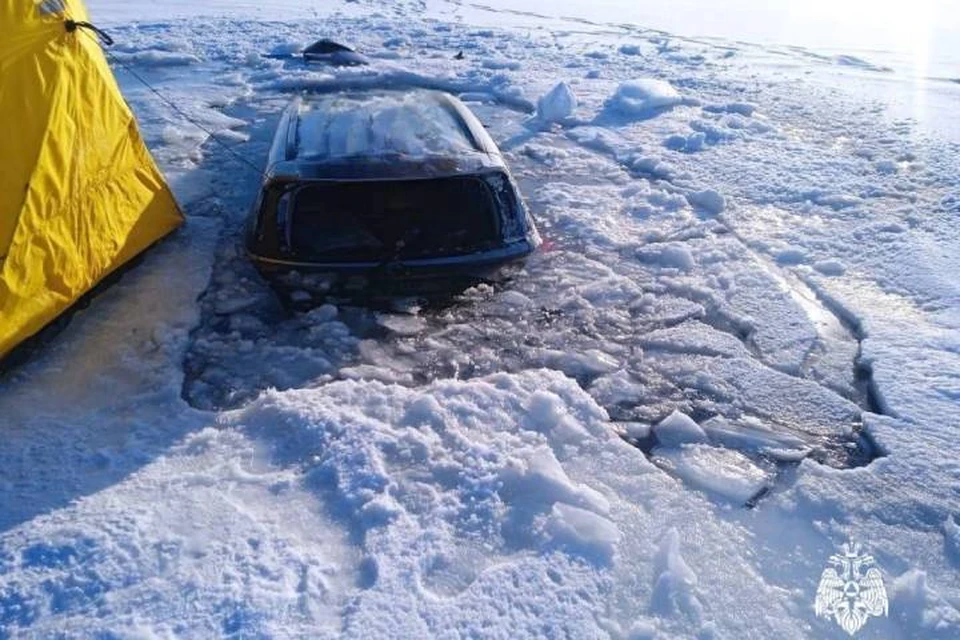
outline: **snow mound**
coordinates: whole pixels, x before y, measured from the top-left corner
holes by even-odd
[[[396,556],[380,562],[401,561],[412,541],[405,538],[428,509],[439,522],[439,530],[468,541],[481,533],[484,540],[501,539],[511,544],[526,543],[545,549],[561,549],[600,563],[609,561],[620,532],[606,517],[611,505],[601,493],[572,479],[564,466],[570,459],[624,444],[617,439],[602,410],[574,382],[556,372],[540,371],[513,376],[502,373],[469,382],[445,381],[417,390],[366,380],[340,382],[318,389],[265,393],[256,403],[234,415],[233,422],[259,434],[270,434],[284,455],[301,457],[307,484],[334,492],[335,509],[346,514],[355,536],[379,535]]]
[[[652,115],[661,110],[669,109],[682,103],[683,99],[679,92],[666,81],[656,79],[644,78],[621,83],[607,103],[608,108],[625,116],[632,117],[644,117]]]

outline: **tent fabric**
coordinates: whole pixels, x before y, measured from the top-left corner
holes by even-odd
[[[68,31],[66,21],[87,21],[88,13],[80,0],[0,0],[0,167],[0,359],[64,311],[102,279],[182,223],[184,218],[140,135],[133,114],[125,102],[94,34],[82,28]]]

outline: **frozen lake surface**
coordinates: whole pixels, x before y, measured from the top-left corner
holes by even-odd
[[[757,67],[779,73],[789,66],[796,73],[824,73],[805,64],[794,67],[784,57],[827,57],[844,68],[825,74],[824,82],[886,105],[895,118],[911,118],[921,123],[924,133],[960,143],[960,120],[953,116],[960,102],[960,5],[950,0],[920,0],[908,3],[861,0],[811,0],[803,3],[787,0],[731,0],[717,3],[707,0],[677,0],[667,3],[646,3],[615,0],[524,0],[520,2],[489,0],[472,3],[449,0],[425,0],[426,15],[478,25],[527,27],[539,29],[560,28],[559,23],[597,28],[616,25],[628,25],[662,31],[681,38],[707,38],[759,45]],[[269,3],[217,0],[201,3],[177,0],[149,6],[115,0],[90,0],[91,12],[109,23],[131,23],[181,17],[240,16],[269,21],[317,17],[325,5],[307,0],[273,0]],[[404,0],[384,5],[347,2],[336,9],[346,15],[358,15],[366,11],[399,12],[410,3]],[[889,72],[880,77],[860,71],[879,68]]]
[[[950,0],[919,0],[915,2],[877,2],[869,0],[725,0],[721,3],[702,0],[674,0],[668,3],[649,3],[618,0],[525,0],[518,2],[488,0],[484,2],[462,4],[475,8],[485,6],[494,9],[527,11],[547,16],[572,17],[613,24],[631,23],[688,37],[712,37],[770,45],[790,45],[835,52],[880,54],[898,60],[919,76],[935,75],[950,68],[960,72],[960,45],[956,36],[960,28],[960,5]],[[433,0],[439,6],[447,0]]]

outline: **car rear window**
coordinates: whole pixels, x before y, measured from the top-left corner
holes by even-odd
[[[320,183],[304,186],[283,198],[278,209],[278,222],[288,247],[298,258],[328,261],[378,261],[459,255],[487,248],[495,244],[499,237],[499,216],[496,201],[488,185],[480,178],[456,177],[424,180]]]

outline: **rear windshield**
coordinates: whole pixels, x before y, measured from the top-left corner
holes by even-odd
[[[277,211],[279,226],[289,250],[299,258],[329,261],[377,261],[457,255],[488,248],[496,244],[499,237],[499,217],[495,199],[488,185],[480,178],[457,177],[432,180],[320,183],[302,187],[282,198]]]

